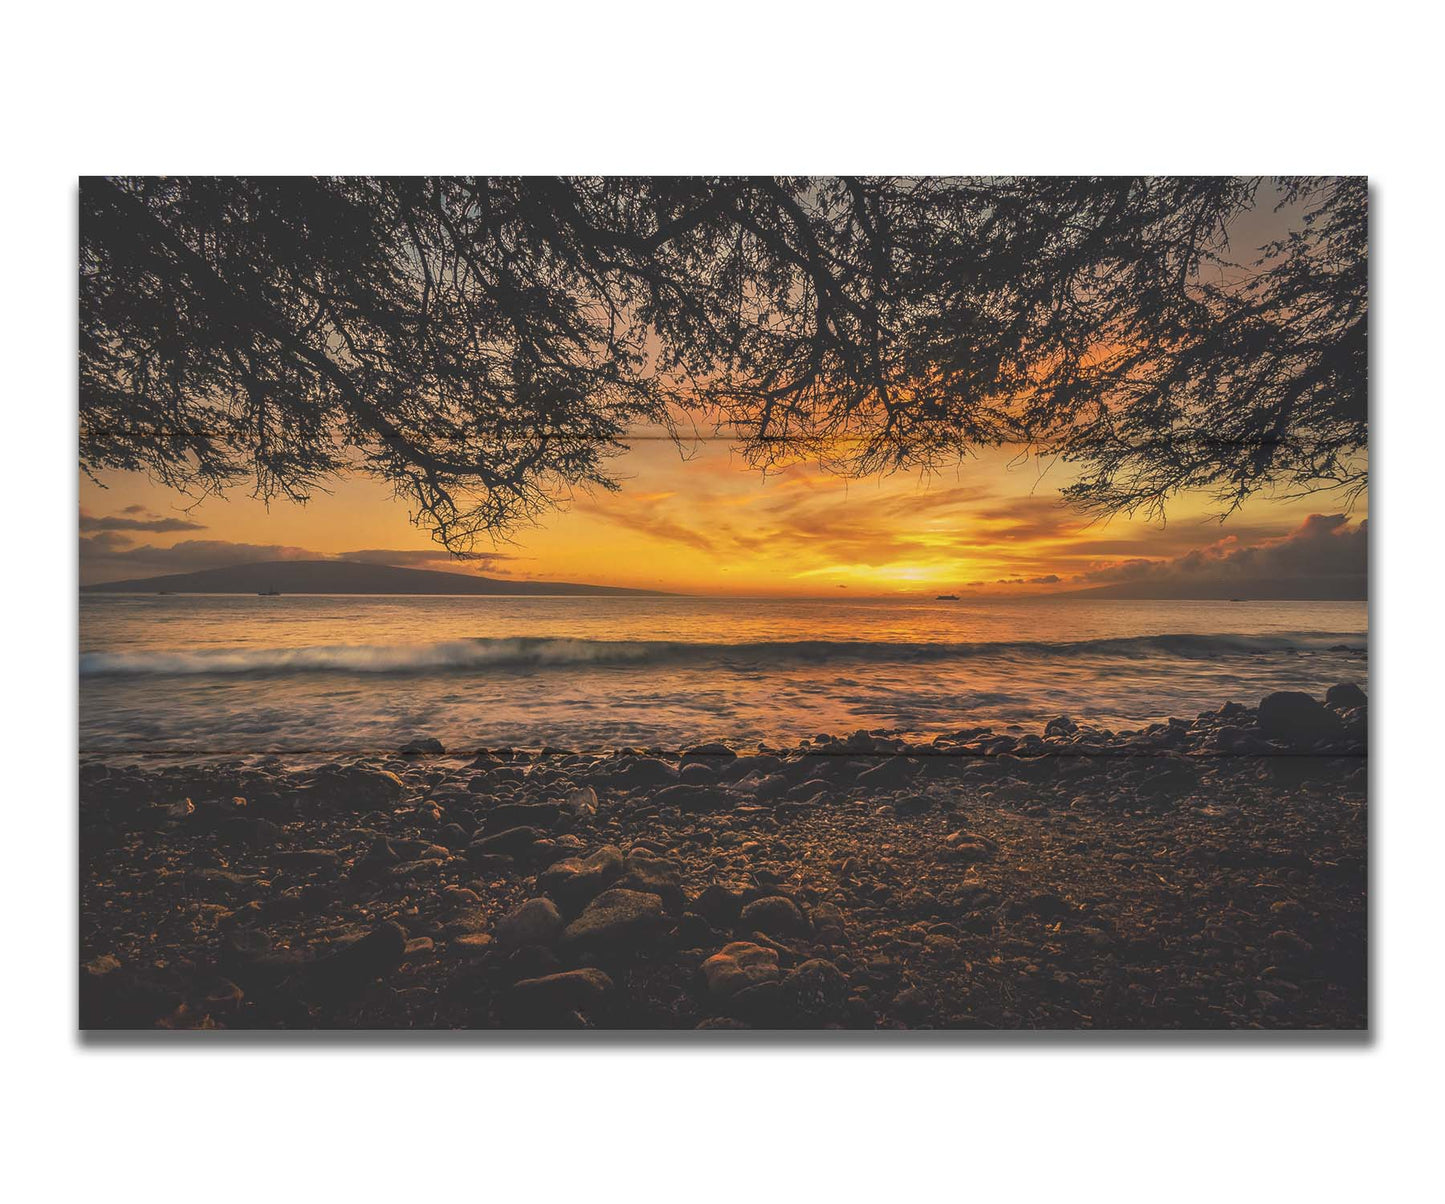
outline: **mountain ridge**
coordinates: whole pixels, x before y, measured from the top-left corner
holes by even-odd
[[[668,596],[664,592],[566,582],[536,581],[510,581],[466,574],[347,561],[317,560],[288,560],[250,563],[185,573],[93,583],[79,587],[82,593],[213,593],[256,594],[270,591],[299,594],[402,594],[444,596]]]

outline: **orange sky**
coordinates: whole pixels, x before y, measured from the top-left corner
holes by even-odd
[[[1058,488],[1068,482],[1067,467],[1057,464],[1041,475],[1038,461],[1018,463],[1009,451],[988,452],[932,479],[899,474],[882,480],[844,481],[802,465],[765,478],[745,465],[724,439],[698,443],[685,460],[667,440],[640,440],[614,464],[624,487],[616,494],[583,495],[471,567],[447,560],[381,482],[350,478],[303,507],[279,501],[269,509],[240,492],[185,511],[186,500],[133,474],[108,474],[105,490],[82,478],[82,582],[114,580],[262,559],[366,556],[380,562],[508,576],[712,594],[836,596],[841,588],[858,595],[1007,592],[1040,593],[1087,587],[1099,572],[1137,558],[1164,561],[1212,547],[1208,555],[1282,539],[1316,512],[1341,509],[1327,497],[1288,503],[1254,500],[1222,526],[1209,520],[1209,500],[1182,496],[1171,507],[1167,526],[1122,518],[1094,525],[1058,504]]]

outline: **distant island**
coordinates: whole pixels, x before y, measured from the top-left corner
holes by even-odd
[[[81,587],[81,593],[262,594],[367,594],[539,596],[544,595],[606,596],[667,596],[664,592],[563,582],[512,581],[442,571],[413,569],[344,561],[295,560],[252,563],[186,573],[90,584]]]

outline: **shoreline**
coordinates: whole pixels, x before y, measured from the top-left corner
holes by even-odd
[[[1061,717],[1023,736],[974,727],[922,745],[864,731],[748,753],[709,743],[666,757],[643,750],[450,753],[423,738],[401,754],[297,767],[276,753],[255,764],[89,753],[81,768],[81,1025],[88,1028],[1008,1027],[1013,1028],[1365,1027],[1366,709],[1357,687],[1336,686],[1328,704],[1291,694],[1108,735]]]

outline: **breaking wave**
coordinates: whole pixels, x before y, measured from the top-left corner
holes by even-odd
[[[424,644],[367,645],[171,650],[100,651],[81,654],[81,677],[161,675],[282,675],[312,673],[424,674],[518,668],[730,664],[762,667],[786,663],[922,663],[987,656],[1027,659],[1086,657],[1131,659],[1166,656],[1194,660],[1223,657],[1332,651],[1365,652],[1360,633],[1295,632],[1264,635],[1212,635],[1186,634],[1092,639],[1072,642],[991,642],[757,641],[733,643],[665,641],[615,641],[557,638],[506,638],[461,640]]]

